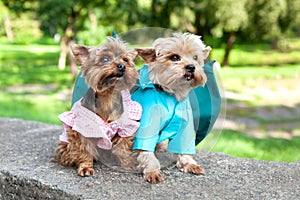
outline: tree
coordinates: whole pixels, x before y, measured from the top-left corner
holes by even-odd
[[[70,68],[70,72],[74,75],[76,75],[77,71],[76,65],[73,60],[70,54],[69,47],[72,43],[74,43],[80,33],[87,38],[92,37],[97,38],[96,40],[92,40],[94,43],[99,42],[99,36],[110,35],[113,30],[119,32],[128,30],[128,27],[135,25],[143,15],[143,12],[139,12],[139,7],[136,0],[125,0],[121,1],[107,0],[67,0],[63,1],[57,0],[40,0],[38,12],[42,23],[43,30],[47,30],[52,35],[58,32],[62,37],[60,47],[61,47],[60,56],[58,65],[60,69],[65,68],[66,59],[68,54]],[[107,28],[103,27],[107,26]]]
[[[98,1],[94,0],[76,0],[78,1],[68,0],[63,1],[57,0],[43,0],[39,2],[38,15],[40,18],[42,25],[42,29],[48,31],[52,35],[57,33],[61,35],[60,50],[60,54],[58,64],[59,69],[64,69],[66,65],[66,60],[68,56],[69,59],[70,71],[72,75],[76,76],[77,72],[76,64],[72,58],[69,50],[69,46],[75,42],[76,35],[78,31],[82,28],[85,21],[89,17],[90,9],[100,5],[104,2],[102,0]]]
[[[137,0],[124,0],[120,1],[112,0],[67,0],[63,1],[57,0],[3,0],[8,7],[17,13],[21,13],[28,10],[36,12],[36,17],[41,21],[41,29],[47,34],[53,36],[58,33],[61,37],[60,48],[60,54],[58,64],[59,69],[65,69],[67,57],[69,58],[70,72],[75,76],[77,72],[76,64],[70,56],[69,47],[78,38],[78,34],[84,36],[89,39],[91,36],[97,40],[91,40],[99,43],[99,36],[110,35],[113,30],[120,32],[128,30],[128,28],[133,27],[141,21],[146,20],[145,16],[150,13],[141,7]]]
[[[273,49],[282,49],[287,48],[284,42],[288,35],[294,28],[295,33],[300,25],[300,0],[275,0],[271,1],[265,0],[259,0],[250,3],[248,7],[248,11],[250,16],[250,24],[246,30],[250,37],[258,41],[265,40],[271,40]]]
[[[9,14],[9,10],[2,2],[1,0],[0,3],[0,8],[2,12],[1,11],[0,18],[0,23],[2,20],[3,26],[4,24],[5,33],[9,41],[13,41],[14,39],[13,31],[12,30],[11,26],[11,22]]]
[[[300,0],[286,0],[287,3],[285,15],[282,16],[279,20],[279,25],[282,31],[284,37],[285,36],[290,32],[288,31],[293,31],[297,33],[299,33],[298,37],[300,37],[300,4]]]
[[[280,27],[278,22],[279,22],[280,17],[285,15],[286,9],[286,0],[275,0],[271,1],[267,0],[259,0],[251,2],[248,6],[248,11],[250,16],[251,22],[250,20],[250,25],[247,30],[250,34],[249,36],[260,40],[268,40],[268,39],[272,40],[273,47],[275,48],[280,37],[281,33]]]
[[[247,0],[241,0],[237,1],[233,0],[225,0],[227,1],[219,0],[209,1],[207,7],[209,12],[213,13],[211,17],[207,19],[212,26],[211,32],[213,36],[218,37],[222,37],[226,36],[226,45],[225,52],[223,60],[222,65],[225,66],[229,65],[229,58],[230,52],[236,39],[236,33],[241,30],[247,27],[248,23],[248,14],[246,8]]]
[[[234,42],[236,38],[236,34],[240,31],[247,27],[248,21],[248,14],[246,8],[247,0],[239,0],[241,1],[229,0],[224,1],[222,0],[213,0],[215,1],[207,0],[191,0],[183,0],[181,6],[174,9],[177,17],[181,23],[180,25],[187,29],[191,32],[193,32],[204,37],[210,35],[217,38],[221,38],[226,44],[225,52],[223,60],[222,65],[225,66],[229,65],[229,56]],[[184,11],[189,8],[189,12]],[[192,25],[194,27],[189,27],[188,25]]]

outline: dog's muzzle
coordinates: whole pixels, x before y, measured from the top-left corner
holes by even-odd
[[[118,64],[117,67],[117,72],[116,76],[118,77],[122,77],[123,76],[126,69],[126,66],[123,64]]]
[[[189,81],[194,78],[195,66],[191,64],[185,66],[186,72],[184,75],[184,78],[188,81]]]

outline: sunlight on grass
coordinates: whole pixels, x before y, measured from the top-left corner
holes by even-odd
[[[8,69],[2,69],[2,71],[0,66],[0,70],[1,72],[0,75],[0,83],[1,87],[13,86],[25,84],[40,84],[44,85],[54,83],[63,84],[61,85],[66,84],[70,85],[73,84],[74,79],[69,73],[67,69],[63,71],[59,71],[56,66],[42,67],[35,67],[23,68],[19,66],[12,66],[12,68]]]
[[[60,123],[57,117],[59,114],[69,109],[70,109],[70,103],[63,102],[56,99],[51,95],[28,95],[18,94],[20,95],[12,94],[5,94],[0,96],[0,111],[0,117],[8,117],[19,118],[27,120],[31,120],[43,122],[53,124],[60,124]]]
[[[247,66],[231,68],[221,68],[221,74],[222,78],[226,80],[235,79],[247,80],[264,79],[275,79],[296,78],[300,78],[300,63],[299,61],[299,65],[283,65],[279,67],[262,66],[258,68],[256,67],[251,66]]]
[[[300,64],[298,65],[284,65],[280,67],[259,67],[259,68],[251,66],[240,67],[228,68],[221,68],[220,73],[224,87],[228,90],[240,92],[246,87],[244,86],[251,87],[257,87],[261,86],[256,82],[259,80],[275,80],[282,81],[285,79],[300,79]]]
[[[299,64],[300,62],[299,50],[298,49],[285,52],[279,52],[275,50],[267,50],[263,48],[259,47],[251,49],[248,49],[240,45],[240,48],[236,47],[234,47],[230,53],[229,60],[230,66],[236,67],[249,66],[274,66],[292,64]],[[225,52],[224,53],[224,49],[213,49],[211,53],[211,58],[220,61],[218,62],[222,62],[223,57]]]
[[[223,152],[227,154],[232,156],[250,158],[262,160],[272,160],[290,162],[300,160],[300,137],[294,137],[290,140],[281,139],[277,138],[265,138],[261,139],[253,138],[244,134],[234,131],[227,130],[223,130],[223,131],[215,146],[213,147],[212,151],[217,152]]]
[[[43,45],[35,44],[27,45],[5,44],[1,44],[0,47],[0,56],[3,55],[19,54],[24,53],[26,54],[31,53],[35,54],[52,53],[58,53],[59,51],[59,46],[57,45]]]

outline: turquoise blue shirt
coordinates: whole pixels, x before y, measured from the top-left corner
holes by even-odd
[[[162,91],[157,91],[153,83],[149,79],[148,65],[144,65],[140,72],[140,86],[132,95],[132,99],[140,103],[143,107],[143,111],[140,123],[140,127],[136,134],[133,150],[144,150],[154,152],[157,143],[167,140],[169,141],[168,146],[168,151],[173,153],[182,154],[195,154],[195,135],[192,110],[189,99],[188,97],[179,102],[178,102],[174,96]]]

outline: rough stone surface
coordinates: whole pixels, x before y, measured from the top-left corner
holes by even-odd
[[[260,161],[248,159],[235,158],[221,153],[214,153],[203,151],[197,153],[196,160],[206,168],[206,175],[197,176],[180,172],[175,168],[168,168],[161,170],[167,181],[152,185],[145,182],[140,174],[119,172],[98,163],[95,164],[96,175],[84,178],[77,176],[75,168],[63,167],[49,161],[54,151],[58,137],[63,127],[18,119],[0,118],[0,199],[99,199],[165,199],[249,199],[300,199],[300,162],[289,163],[279,162]]]

